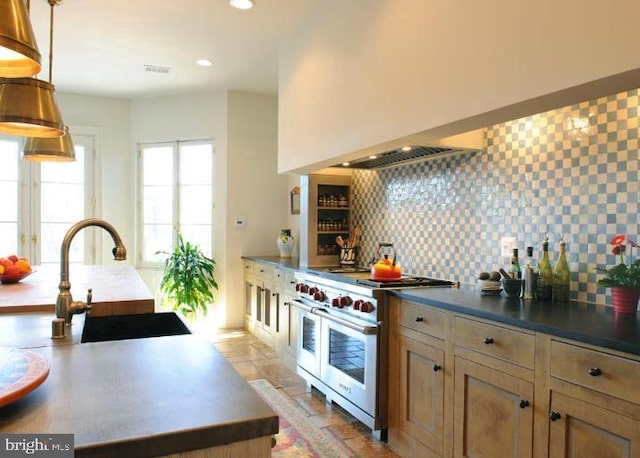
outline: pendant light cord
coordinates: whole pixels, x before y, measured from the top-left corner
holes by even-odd
[[[60,2],[57,0],[48,0],[49,5],[51,10],[50,13],[50,38],[49,61],[49,83],[52,84],[52,77],[53,55],[53,39],[54,17],[54,7]]]

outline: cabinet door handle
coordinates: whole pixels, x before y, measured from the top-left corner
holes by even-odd
[[[419,316],[415,318],[415,321],[418,322],[423,322],[424,320],[425,319],[421,316]]]
[[[494,343],[494,339],[490,337],[488,337],[483,340],[484,344],[492,344]]]
[[[442,369],[441,365],[437,364],[434,364],[433,368],[434,372],[437,372],[441,370]]]
[[[561,415],[560,413],[556,411],[552,411],[550,414],[550,417],[551,421],[557,421],[561,419]]]
[[[529,407],[530,404],[528,400],[524,399],[522,399],[519,404],[519,407],[523,409],[527,407]]]
[[[588,371],[589,375],[594,376],[594,377],[599,376],[602,374],[602,370],[600,368],[596,367],[592,368],[591,367]]]
[[[283,305],[285,306],[289,306],[292,304],[289,302],[284,302]]]
[[[278,293],[274,293],[276,292],[272,293],[272,297],[274,297],[278,295]]]

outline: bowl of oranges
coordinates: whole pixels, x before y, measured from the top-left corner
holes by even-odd
[[[33,273],[32,268],[28,259],[24,257],[19,257],[15,255],[12,255],[0,258],[0,283],[7,284],[17,283],[32,273]]]

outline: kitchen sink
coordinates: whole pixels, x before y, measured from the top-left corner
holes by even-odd
[[[173,312],[163,312],[161,313],[150,313],[93,317],[89,315],[85,317],[85,322],[80,343],[144,338],[188,334],[192,334],[179,317]]]

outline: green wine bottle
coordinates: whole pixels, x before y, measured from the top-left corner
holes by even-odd
[[[560,253],[554,269],[553,286],[553,302],[562,303],[568,302],[569,298],[570,284],[570,273],[565,251],[565,242],[561,238],[560,245]]]
[[[548,237],[545,238],[542,244],[542,249],[543,253],[539,265],[539,272],[536,289],[536,298],[540,301],[549,301],[552,299],[553,289],[553,283],[554,279],[553,272],[549,258],[548,249]]]

